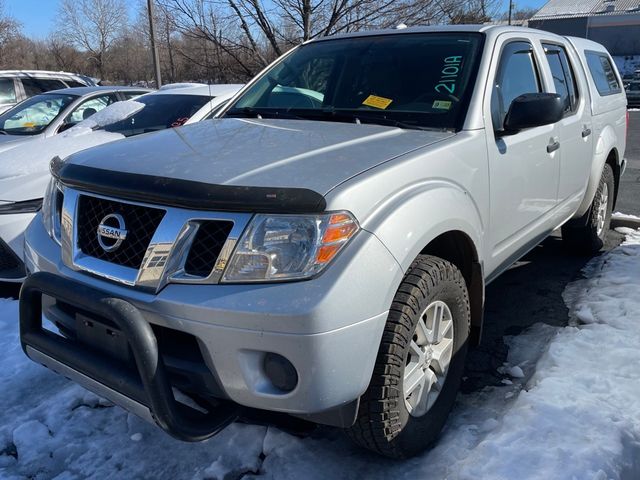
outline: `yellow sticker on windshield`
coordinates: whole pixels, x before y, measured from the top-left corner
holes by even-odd
[[[451,108],[451,106],[452,102],[450,101],[439,100],[435,100],[432,105],[432,108],[437,109],[443,109],[447,110]]]
[[[386,98],[373,95],[369,95],[361,104],[380,109],[385,109],[391,104],[393,100]]]

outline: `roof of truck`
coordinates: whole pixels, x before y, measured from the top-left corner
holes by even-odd
[[[448,25],[426,26],[400,27],[385,29],[355,32],[317,38],[309,41],[312,42],[325,41],[339,38],[360,37],[379,35],[389,35],[398,34],[450,32],[488,33],[490,32],[495,35],[511,32],[532,33],[543,33],[549,36],[559,36],[550,32],[524,27],[504,25],[482,24],[478,24],[466,25]]]

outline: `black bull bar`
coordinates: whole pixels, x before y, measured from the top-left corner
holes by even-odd
[[[57,371],[56,366],[61,364],[77,374],[88,378],[114,392],[147,408],[156,424],[172,436],[183,441],[201,441],[214,435],[238,418],[241,408],[232,402],[222,401],[215,407],[210,407],[206,413],[176,401],[154,332],[137,308],[123,299],[115,298],[104,292],[50,273],[39,272],[31,275],[25,280],[20,293],[20,335],[22,347],[26,355],[38,362]],[[124,364],[82,344],[48,331],[42,327],[42,298],[43,294],[112,321],[126,338],[133,354],[137,373]],[[96,389],[98,394],[105,394],[104,390]]]

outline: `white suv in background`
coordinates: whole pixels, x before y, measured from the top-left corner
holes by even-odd
[[[98,80],[87,76],[64,72],[35,71],[19,70],[0,70],[0,113],[1,113],[23,100],[35,95],[49,91],[66,88],[98,85]]]

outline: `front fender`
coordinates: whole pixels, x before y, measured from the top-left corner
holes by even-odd
[[[596,146],[588,181],[584,196],[579,208],[574,215],[574,219],[580,218],[588,212],[596,192],[602,173],[604,166],[609,154],[618,144],[618,137],[614,128],[607,124],[603,129],[596,141]],[[619,156],[616,161],[620,162]]]
[[[406,272],[413,261],[427,245],[441,234],[452,231],[458,231],[467,235],[473,243],[481,263],[483,248],[482,241],[484,228],[480,211],[468,192],[458,185],[442,180],[431,180],[412,185],[383,202],[366,220],[362,225],[364,229],[376,235],[391,253]]]

